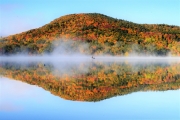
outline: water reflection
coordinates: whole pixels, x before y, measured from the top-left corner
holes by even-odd
[[[115,96],[124,95],[134,92],[141,91],[158,91],[173,90],[180,89],[180,62],[176,60],[177,61],[149,60],[151,61],[143,60],[125,60],[113,61],[109,60],[107,61],[99,60],[93,61],[95,60],[75,61],[43,61],[39,60],[33,61],[14,61],[0,60],[0,74],[6,77],[11,78],[25,82],[30,84],[37,85],[50,92],[55,95],[65,99],[79,101],[98,101],[113,97]]]
[[[47,91],[45,91],[41,88],[34,85],[30,85],[22,82],[6,78],[0,78],[0,119],[3,120],[57,120],[55,119],[69,120],[113,120],[129,119],[132,120],[143,119],[141,120],[150,119],[152,120],[157,119],[162,119],[179,120],[180,116],[179,117],[180,107],[180,90],[169,90],[165,92],[159,91],[161,92],[134,92],[134,93],[119,97],[112,97],[114,98],[104,100],[100,102],[82,102],[66,100],[62,99],[57,96],[54,96]]]

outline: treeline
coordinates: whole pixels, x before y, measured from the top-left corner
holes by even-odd
[[[87,43],[90,45],[89,50],[89,54],[105,54],[103,53],[114,55],[127,55],[133,52],[146,54],[165,55],[171,52],[172,55],[180,56],[180,26],[173,26],[162,24],[157,25],[139,24],[123,20],[113,18],[105,15],[94,13],[87,14],[74,14],[63,16],[39,28],[30,30],[22,33],[6,37],[0,39],[0,54],[12,54],[26,51],[30,54],[41,54],[46,52],[48,53],[52,52],[54,48],[53,43],[54,40],[65,40],[82,41]]]
[[[0,74],[6,77],[25,82],[33,85],[37,85],[42,88],[49,91],[53,94],[68,100],[83,101],[98,101],[120,95],[125,95],[133,92],[142,91],[156,91],[175,90],[180,89],[180,68],[179,63],[175,63],[171,65],[159,64],[149,64],[148,66],[144,65],[140,65],[136,66],[135,71],[131,64],[124,63],[120,64],[114,63],[105,64],[101,63],[94,63],[89,67],[88,72],[84,73],[80,72],[78,74],[78,70],[75,70],[75,74],[68,75],[67,73],[61,74],[60,70],[58,74],[54,74],[54,71],[58,72],[59,71],[49,64],[45,65],[41,63],[32,63],[24,65],[19,63],[15,63],[1,62],[0,65]],[[83,64],[79,65],[83,67]]]

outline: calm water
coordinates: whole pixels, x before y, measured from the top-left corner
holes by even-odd
[[[168,59],[114,59],[107,59],[101,58],[93,60],[87,58],[79,59],[73,58],[73,62],[67,58],[63,60],[38,58],[34,59],[24,58],[20,58],[16,59],[0,59],[0,120],[25,120],[23,119],[31,120],[38,119],[49,120],[53,119],[70,120],[109,120],[132,119],[168,119],[172,120],[180,119],[180,63],[179,59],[172,60]]]

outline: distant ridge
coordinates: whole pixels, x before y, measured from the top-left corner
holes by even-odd
[[[80,14],[73,14],[62,16],[41,27],[36,29],[32,29],[28,31],[6,37],[0,39],[0,54],[12,54],[21,52],[26,51],[31,54],[41,54],[45,52],[50,52],[54,49],[51,43],[55,40],[63,39],[77,41],[82,41],[87,43],[90,45],[89,50],[89,54],[100,54],[123,55],[127,55],[132,52],[147,54],[151,54],[152,53],[156,55],[166,55],[170,53],[173,55],[180,56],[180,26],[174,26],[162,24],[139,24],[119,19],[116,19],[102,14],[96,13],[82,13]]]

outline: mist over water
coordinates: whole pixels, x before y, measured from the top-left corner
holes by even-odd
[[[36,65],[41,64],[45,67],[50,67],[53,69],[51,72],[56,75],[61,75],[65,74],[69,75],[82,74],[88,73],[88,72],[92,67],[97,66],[109,66],[113,64],[116,66],[124,64],[132,66],[131,67],[132,71],[136,71],[142,68],[138,67],[141,66],[145,66],[151,68],[149,69],[153,69],[153,66],[157,64],[160,65],[169,65],[175,63],[180,63],[180,57],[166,56],[155,56],[153,55],[149,56],[141,54],[138,54],[138,55],[134,52],[129,54],[129,56],[119,56],[105,55],[107,54],[101,55],[96,55],[90,54],[90,53],[89,49],[90,45],[84,42],[73,41],[69,40],[64,41],[62,40],[58,40],[53,43],[54,49],[51,54],[46,54],[46,53],[39,55],[30,55],[23,53],[18,54],[14,55],[4,56],[0,56],[0,63],[3,64],[9,64],[9,66],[11,66],[16,65],[16,66],[25,68],[32,65]]]
[[[43,66],[45,68],[49,69],[52,74],[56,76],[58,76],[65,77],[66,75],[71,76],[79,75],[82,74],[86,74],[93,71],[97,71],[99,68],[104,70],[105,72],[108,71],[114,71],[118,74],[124,71],[124,69],[120,70],[119,67],[123,66],[129,70],[127,71],[133,72],[137,72],[143,69],[145,69],[151,71],[155,70],[158,66],[164,68],[162,67],[170,66],[174,64],[180,65],[180,58],[178,57],[172,57],[174,58],[168,57],[123,57],[103,56],[93,56],[96,58],[92,60],[91,56],[82,56],[84,55],[78,56],[49,56],[45,55],[43,56],[18,56],[4,57],[0,57],[0,66],[4,66],[8,69],[9,68],[25,70],[39,68],[39,66]]]
[[[58,39],[60,40],[56,40],[52,43],[53,51],[50,53],[43,53],[39,55],[37,54],[28,54],[28,52],[24,53],[20,53],[12,55],[6,55],[0,56],[0,60],[12,61],[63,61],[67,62],[68,61],[72,62],[77,61],[120,61],[124,61],[124,60],[140,62],[151,61],[169,61],[180,60],[180,57],[171,56],[170,52],[167,56],[157,56],[153,53],[146,55],[148,54],[140,53],[136,53],[136,51],[140,51],[140,50],[136,45],[132,45],[132,52],[127,55],[129,56],[114,56],[106,53],[98,55],[99,54],[92,54],[90,51],[90,47],[92,47],[91,45],[86,42],[80,41],[76,41],[64,39]],[[96,59],[91,59],[94,57]]]
[[[23,62],[33,61],[36,62],[40,61],[47,62],[81,62],[99,62],[97,61],[106,62],[121,62],[125,61],[131,63],[135,63],[133,62],[139,63],[156,62],[177,62],[179,61],[180,63],[180,57],[169,57],[151,56],[127,56],[129,57],[121,56],[103,56],[93,55],[93,59],[91,55],[82,55],[78,54],[70,55],[58,55],[52,54],[54,55],[36,55],[32,56],[26,55],[20,55],[4,56],[0,56],[0,61],[6,61]]]

